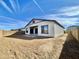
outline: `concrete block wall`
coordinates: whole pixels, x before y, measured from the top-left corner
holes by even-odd
[[[8,31],[0,30],[0,37],[12,35],[13,34],[17,32],[15,31]]]
[[[3,31],[3,36],[8,36],[13,34],[17,32],[15,31]]]
[[[73,29],[71,29],[71,33],[75,39],[77,39],[79,42],[79,29],[77,28]]]
[[[0,37],[2,37],[2,30],[0,30]]]

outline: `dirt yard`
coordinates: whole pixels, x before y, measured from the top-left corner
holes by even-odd
[[[28,40],[28,38],[27,37],[23,38],[17,38],[22,36],[20,35],[16,36],[12,36],[4,37],[4,35],[2,34],[0,34],[0,59],[64,59],[62,58],[66,59],[70,58],[68,59],[72,59],[72,56],[74,55],[69,56],[71,57],[65,55],[65,57],[63,53],[63,52],[68,55],[67,52],[68,51],[70,53],[68,49],[67,48],[69,46],[66,46],[66,48],[68,50],[64,50],[64,48],[65,46],[64,46],[66,42],[68,35],[69,34],[64,34],[63,36],[56,38],[38,38],[40,39],[36,38],[31,39],[33,40]],[[79,57],[78,56],[74,56],[74,58],[73,59],[79,59]],[[75,54],[76,52],[79,56],[79,52],[78,54],[75,50]],[[79,48],[78,45],[77,48]],[[67,56],[68,58],[66,58]]]

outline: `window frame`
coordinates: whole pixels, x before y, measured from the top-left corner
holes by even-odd
[[[48,25],[42,25],[41,28],[41,34],[48,34],[49,34],[49,30]],[[45,33],[45,31],[44,27],[47,26],[47,32]],[[42,28],[43,28],[43,29],[42,30]]]

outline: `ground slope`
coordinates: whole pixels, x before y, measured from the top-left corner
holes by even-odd
[[[1,34],[0,32],[0,59],[79,59],[79,42],[70,34],[72,33],[66,34],[63,35],[63,36],[56,38],[45,38],[39,39],[35,38],[29,38],[31,39],[33,40],[27,40],[29,39],[28,37],[24,37],[24,39],[22,35],[16,35],[18,36],[14,35],[13,36],[13,37],[8,36],[10,37],[4,37],[4,34],[8,32],[6,32],[3,33]],[[10,36],[10,33],[12,34],[16,32],[9,32],[8,33]]]
[[[64,35],[64,36],[57,38],[52,38],[38,39],[28,40],[28,39],[27,37],[25,41],[25,38],[24,40],[22,39],[10,37],[0,37],[0,59],[58,59],[60,55],[62,48],[63,45],[67,35]]]

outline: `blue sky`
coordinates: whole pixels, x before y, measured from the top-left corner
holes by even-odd
[[[65,27],[67,27],[73,25],[79,25],[79,0],[0,0],[0,29],[8,30],[11,29],[15,29],[24,27],[32,18],[40,18],[45,19],[56,20],[60,23]]]

